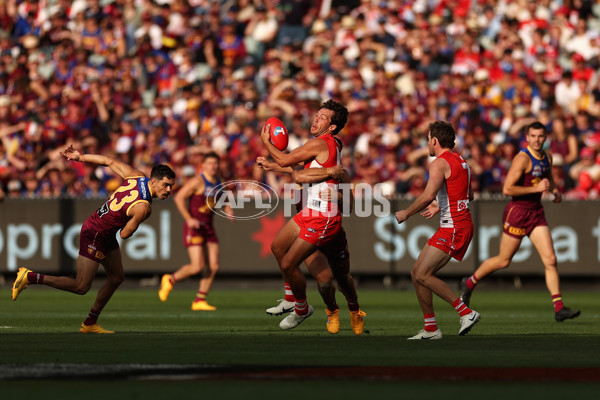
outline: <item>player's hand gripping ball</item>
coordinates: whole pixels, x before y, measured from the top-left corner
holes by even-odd
[[[275,117],[271,117],[266,121],[265,125],[270,125],[269,134],[270,132],[270,141],[278,150],[282,151],[286,149],[288,145],[289,138],[287,129],[281,120]]]

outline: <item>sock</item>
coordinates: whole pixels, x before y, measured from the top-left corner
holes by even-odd
[[[27,279],[30,284],[42,284],[44,279],[44,275],[42,274],[37,273],[33,272],[29,272],[27,275]]]
[[[457,299],[452,305],[459,314],[461,317],[468,314],[472,312],[470,308],[466,306],[460,298],[457,298]]]
[[[88,326],[91,325],[96,324],[100,313],[92,308],[89,313],[87,317],[84,321],[84,324]]]
[[[301,315],[306,315],[308,312],[308,306],[307,299],[305,298],[301,300],[296,300],[295,305],[295,310],[296,314]]]
[[[564,306],[562,299],[562,297],[560,293],[551,296],[553,303],[555,311],[556,312],[560,311]]]
[[[169,282],[172,284],[170,285],[174,285],[176,281],[176,280],[173,274],[172,273],[169,277]]]
[[[333,312],[339,309],[339,305],[338,307],[337,303],[332,304],[334,305],[327,305],[327,309],[331,312]]]
[[[433,332],[437,330],[437,325],[436,321],[435,314],[431,313],[433,314],[424,314],[424,330],[428,332]]]
[[[475,274],[472,274],[466,281],[466,285],[469,290],[473,290],[474,288],[477,284],[479,279],[477,278]]]
[[[353,312],[357,312],[360,309],[358,301],[355,303],[348,302],[348,307],[349,311]]]
[[[196,297],[195,302],[204,301],[206,301],[207,293],[207,292],[198,291]]]
[[[284,300],[290,302],[295,302],[295,299],[290,287],[289,283],[286,282],[285,285],[285,296]]]

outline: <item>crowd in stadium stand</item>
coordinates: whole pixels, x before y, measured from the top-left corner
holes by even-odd
[[[423,1],[197,0],[0,0],[0,181],[7,197],[45,198],[105,196],[119,184],[107,169],[63,161],[56,150],[72,143],[82,151],[115,156],[146,172],[156,163],[167,162],[174,167],[180,183],[198,171],[204,154],[212,149],[220,155],[224,179],[258,179],[277,187],[289,178],[264,173],[254,165],[257,155],[266,155],[258,135],[267,117],[276,116],[283,120],[291,133],[290,150],[308,140],[311,120],[321,101],[332,97],[350,109],[349,123],[339,136],[344,143],[343,162],[355,182],[385,183],[389,194],[411,197],[419,194],[427,179],[426,131],[430,121],[440,119],[453,123],[457,131],[457,149],[472,167],[474,189],[479,196],[498,196],[512,159],[522,146],[526,125],[540,119],[551,133],[547,144],[554,157],[553,177],[568,199],[595,199],[600,194],[600,81],[598,77],[600,46],[600,2],[578,0],[427,0]]]

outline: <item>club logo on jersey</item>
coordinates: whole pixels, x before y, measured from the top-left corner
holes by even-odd
[[[463,211],[469,209],[469,200],[458,200],[457,205],[457,207],[458,211]]]
[[[541,165],[537,164],[532,169],[531,174],[534,176],[538,177],[542,175],[542,169]]]

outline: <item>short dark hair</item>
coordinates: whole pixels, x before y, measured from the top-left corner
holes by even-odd
[[[159,165],[155,165],[152,169],[150,178],[153,179],[159,180],[159,181],[166,177],[166,178],[171,179],[175,179],[176,175],[175,173],[168,165],[164,164],[157,164]]]
[[[347,122],[349,112],[348,109],[339,103],[331,99],[330,99],[323,103],[322,103],[321,107],[333,111],[334,113],[331,119],[331,125],[335,125],[336,129],[332,132],[332,136],[338,134],[344,127]]]
[[[210,151],[204,155],[204,161],[205,161],[209,158],[214,158],[218,160],[216,161],[220,161],[220,157],[219,156],[216,152],[212,151]]]
[[[528,134],[531,129],[539,130],[539,129],[543,130],[544,134],[547,134],[547,130],[546,126],[539,121],[535,121],[527,126],[526,133]]]
[[[453,126],[449,123],[442,121],[436,121],[429,124],[429,133],[432,138],[437,138],[442,148],[454,149],[455,145],[455,132]]]

